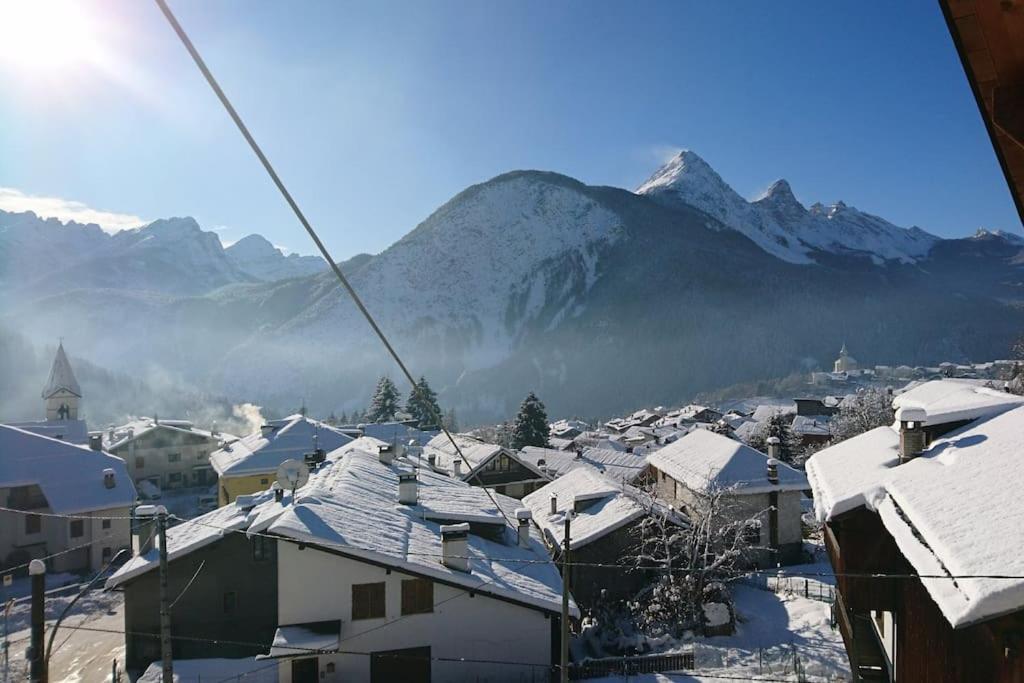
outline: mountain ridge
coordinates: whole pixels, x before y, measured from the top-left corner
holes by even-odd
[[[600,415],[641,403],[669,403],[718,386],[815,367],[827,367],[844,339],[861,361],[893,364],[1003,356],[1024,322],[1023,243],[993,232],[948,241],[894,225],[844,204],[802,206],[782,180],[751,203],[738,196],[705,161],[685,158],[708,181],[694,203],[724,197],[725,206],[695,206],[678,196],[590,185],[549,171],[513,171],[468,187],[440,206],[402,238],[377,255],[357,255],[340,265],[414,373],[427,375],[444,402],[468,418],[487,420],[507,417],[527,391],[534,390],[558,413]],[[329,272],[268,281],[246,271],[223,249],[223,271],[202,259],[209,234],[188,222],[178,236],[194,236],[183,262],[211,271],[184,288],[159,239],[124,238],[132,255],[162,276],[148,278],[113,259],[111,277],[70,282],[63,269],[50,287],[27,282],[8,295],[0,322],[16,323],[35,341],[65,334],[75,354],[121,371],[145,373],[164,368],[208,390],[273,406],[295,406],[301,397],[321,413],[362,408],[378,375],[394,369],[362,317]],[[774,230],[789,240],[782,259],[764,248]],[[271,254],[265,240],[248,240],[256,256]],[[841,229],[851,232],[838,244],[820,234]],[[0,253],[11,248],[0,213]],[[727,224],[740,211],[754,223]]]

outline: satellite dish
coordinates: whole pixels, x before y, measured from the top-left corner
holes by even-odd
[[[303,462],[296,459],[288,459],[281,463],[276,472],[277,480],[283,487],[291,489],[294,496],[295,490],[303,486],[309,480],[309,467]]]

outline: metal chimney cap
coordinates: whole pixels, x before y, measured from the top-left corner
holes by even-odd
[[[515,510],[515,515],[516,519],[521,521],[528,520],[532,520],[532,511],[527,508],[519,508]]]
[[[770,467],[776,467],[778,466],[780,461],[774,458],[769,458],[767,461],[767,466]]]
[[[33,559],[29,565],[29,574],[33,576],[45,574],[46,572],[46,567],[45,563],[41,560],[37,559]]]
[[[136,517],[145,517],[154,516],[162,514],[166,514],[167,511],[165,507],[161,505],[140,505],[135,510]]]
[[[771,436],[767,438],[766,443],[770,445],[774,445],[782,443],[781,442],[780,438],[776,436]]]

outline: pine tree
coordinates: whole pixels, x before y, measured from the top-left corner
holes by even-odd
[[[349,418],[346,412],[344,410],[338,418],[338,424],[345,425],[349,424]]]
[[[438,422],[442,415],[436,394],[430,387],[425,378],[421,376],[418,382],[411,388],[405,409],[418,424],[420,429],[436,429]]]
[[[520,449],[527,446],[549,447],[549,428],[545,407],[532,391],[524,400],[521,405],[512,430],[511,443],[513,449]]]
[[[390,421],[394,420],[399,408],[399,393],[393,381],[388,376],[384,376],[379,379],[375,392],[365,416],[367,421],[377,423]]]

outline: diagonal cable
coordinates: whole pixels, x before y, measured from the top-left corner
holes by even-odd
[[[332,257],[314,229],[237,112],[185,31],[178,21],[165,0],[154,0],[242,135],[301,224],[346,291],[410,384],[414,393],[417,389],[416,380],[394,348],[347,278]],[[460,458],[469,465],[459,445],[443,422],[439,413],[433,409],[439,428],[445,433]],[[481,486],[509,525],[516,527],[485,486]],[[479,480],[479,472],[475,476]]]

